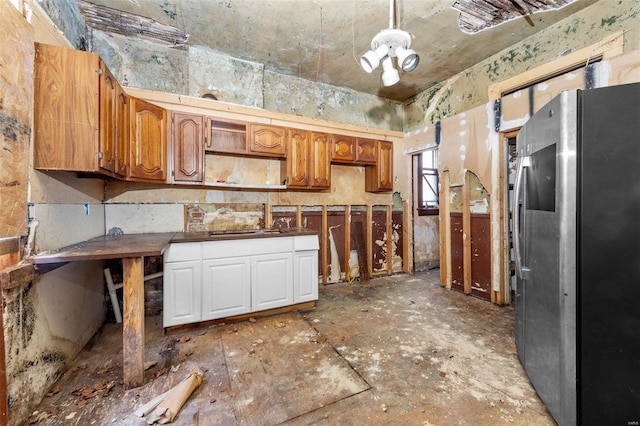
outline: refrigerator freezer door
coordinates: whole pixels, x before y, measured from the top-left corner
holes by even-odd
[[[524,164],[516,182],[521,191],[516,195],[517,205],[514,214],[514,231],[517,235],[519,260],[515,261],[519,266],[516,290],[516,340],[518,355],[535,389],[559,424],[566,425],[576,424],[576,345],[575,312],[576,182],[577,107],[578,103],[576,90],[562,93],[534,115],[519,133],[517,140],[518,157]]]
[[[640,424],[640,83],[582,91],[582,148],[580,158],[581,190],[579,194],[580,207],[579,270],[579,371],[579,420],[582,425]]]

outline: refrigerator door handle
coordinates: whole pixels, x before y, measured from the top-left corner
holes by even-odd
[[[520,203],[520,195],[522,187],[522,182],[525,168],[530,167],[531,163],[529,156],[518,157],[517,163],[514,190],[514,194],[512,210],[513,214],[513,230],[514,252],[516,271],[517,277],[524,279],[524,274],[530,270],[522,264],[522,260],[520,246],[521,242],[519,237],[520,229],[520,208],[523,203]]]

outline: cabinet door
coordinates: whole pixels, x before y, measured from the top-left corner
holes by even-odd
[[[294,252],[294,298],[293,303],[298,303],[316,300],[318,299],[318,250],[311,250],[307,251]]]
[[[245,256],[229,258],[203,260],[202,300],[202,320],[208,320],[242,314],[251,311],[251,266],[250,257]]]
[[[355,162],[355,152],[356,140],[354,137],[338,135],[333,135],[332,138],[331,158],[332,162],[341,163],[345,163],[349,164]]]
[[[251,153],[276,157],[285,157],[286,151],[286,132],[284,128],[275,126],[266,126],[251,124],[251,133],[249,149]]]
[[[34,79],[34,165],[35,169],[98,172],[99,132],[99,59],[97,55],[72,49],[35,43]]]
[[[99,89],[100,112],[99,127],[100,131],[99,146],[99,168],[116,173],[117,153],[117,113],[118,91],[118,84],[114,77],[102,62],[99,63],[102,71],[100,78]]]
[[[329,136],[328,134],[311,132],[309,156],[309,160],[308,164],[309,170],[309,185],[311,188],[326,189],[330,188],[330,175],[331,171],[330,154],[330,149],[331,149]]]
[[[201,320],[201,285],[202,275],[201,271],[202,263],[198,258],[198,260],[164,263],[163,290],[163,327],[171,326],[196,322]]]
[[[293,253],[286,253],[251,256],[251,288],[252,310],[257,311],[269,309],[293,304]]]
[[[356,146],[356,157],[355,161],[359,164],[376,164],[376,140],[358,138]]]
[[[162,108],[145,101],[135,98],[130,98],[130,120],[131,166],[129,178],[158,181],[166,181],[167,149],[167,140],[166,136],[167,128],[166,111]]]
[[[129,175],[130,148],[129,135],[129,98],[119,84],[117,85],[116,114],[116,163],[115,172],[120,175],[125,177]]]
[[[367,192],[384,192],[393,190],[393,146],[392,142],[382,141],[377,141],[377,161],[375,166],[369,166],[365,168],[365,188]]]
[[[308,141],[309,135],[308,131],[293,129],[288,129],[288,154],[285,162],[286,168],[287,186],[294,188],[306,188],[309,184],[308,165],[307,167],[309,145]]]
[[[204,130],[203,126],[204,122],[203,116],[197,115],[178,113],[173,112],[172,117],[172,153],[173,161],[172,180],[175,182],[203,182],[204,176],[204,146],[203,142]]]

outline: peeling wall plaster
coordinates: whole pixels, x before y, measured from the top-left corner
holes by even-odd
[[[616,1],[602,0],[551,26],[535,34],[492,56],[444,82],[439,83],[408,100],[404,104],[405,119],[403,130],[407,132],[474,108],[489,101],[487,89],[491,84],[520,74],[535,67],[549,62],[567,53],[577,50],[620,30],[625,31],[625,51],[631,51],[640,48],[640,0]]]
[[[318,119],[393,130],[401,130],[403,125],[403,110],[402,103],[343,88],[283,75],[265,70],[262,64],[240,60],[205,47],[176,48],[113,34],[107,34],[93,30],[92,35],[92,50],[100,55],[107,66],[123,86],[127,86],[199,97],[206,93],[216,94],[221,101]]]

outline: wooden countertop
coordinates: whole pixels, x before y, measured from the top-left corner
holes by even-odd
[[[89,240],[65,247],[55,251],[36,255],[27,260],[34,264],[40,264],[102,259],[125,258],[147,256],[157,256],[162,255],[175,233],[146,233],[142,234],[129,234],[114,236],[100,236]]]
[[[262,230],[213,233],[209,232],[175,233],[152,233],[128,234],[113,236],[101,236],[50,252],[34,255],[26,260],[33,264],[46,264],[79,261],[155,256],[161,256],[169,244],[176,243],[261,238],[309,235],[317,235],[317,232],[303,228],[292,228],[281,232],[273,230]]]

